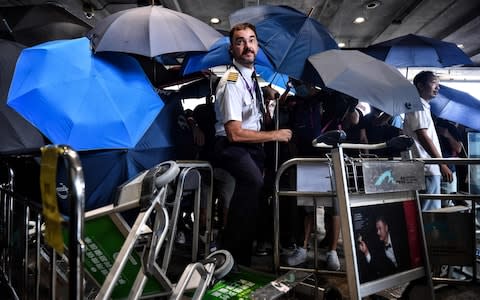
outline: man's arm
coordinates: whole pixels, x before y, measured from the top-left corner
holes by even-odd
[[[432,158],[442,158],[442,156],[436,148],[433,143],[433,142],[427,133],[427,129],[422,128],[415,131],[417,135],[419,142]],[[446,164],[439,164],[441,173],[446,181],[451,182],[453,179],[451,170],[450,170]]]
[[[226,131],[227,137],[230,142],[253,143],[258,143],[269,142],[273,141],[286,142],[290,141],[292,134],[291,129],[284,129],[269,131],[258,131],[243,129],[241,125],[242,123],[239,121],[232,120],[227,122],[224,126]]]

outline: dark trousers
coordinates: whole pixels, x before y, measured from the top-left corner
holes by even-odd
[[[215,150],[217,165],[225,169],[234,177],[236,182],[235,189],[229,208],[228,217],[223,237],[223,247],[233,255],[235,262],[242,265],[250,266],[251,262],[251,253],[256,231],[256,223],[259,199],[263,185],[263,165],[265,155],[261,144],[231,143],[225,138],[217,138]]]

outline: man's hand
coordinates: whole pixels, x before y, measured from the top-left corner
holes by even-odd
[[[289,129],[280,129],[275,132],[274,139],[275,141],[284,142],[289,142],[291,139],[292,135],[292,131]]]
[[[440,170],[443,177],[443,180],[448,182],[452,182],[453,180],[453,175],[451,171],[448,167],[447,165],[443,164],[440,165]]]

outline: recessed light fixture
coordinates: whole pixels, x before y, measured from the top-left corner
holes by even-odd
[[[457,47],[461,49],[465,48],[464,47],[464,45],[462,44],[457,44]]]
[[[365,17],[358,17],[354,19],[353,23],[356,24],[360,24],[366,21]]]
[[[374,0],[374,1],[367,2],[365,5],[365,8],[368,9],[374,9],[381,5],[381,2],[379,1]]]
[[[343,42],[339,42],[338,45],[339,48],[342,48],[346,46],[347,45]]]
[[[220,19],[216,17],[212,17],[210,20],[210,23],[213,24],[218,24],[222,21]]]

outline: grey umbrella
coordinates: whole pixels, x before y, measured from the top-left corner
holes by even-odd
[[[168,53],[198,51],[207,51],[213,43],[223,36],[220,33],[207,24],[195,18],[185,14],[159,6],[146,6],[144,7],[134,8],[121,11],[113,14],[99,21],[96,25],[87,35],[91,41],[92,48],[96,51],[111,51],[131,53],[152,57]]]
[[[330,88],[356,98],[360,101],[366,102],[391,115],[395,115],[412,111],[423,110],[419,95],[415,87],[397,70],[393,67],[379,60],[355,50],[329,50],[310,56],[308,60],[310,64],[307,68],[307,73],[304,78],[310,78],[313,82],[322,86]]]

